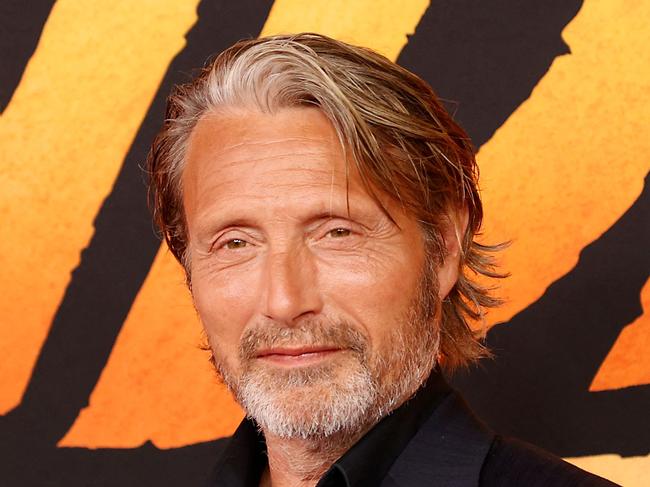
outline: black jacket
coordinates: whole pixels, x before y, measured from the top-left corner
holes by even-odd
[[[422,487],[426,486],[447,487],[465,487],[474,486],[489,487],[516,486],[535,487],[612,486],[616,484],[584,471],[551,454],[523,442],[497,436],[476,419],[460,396],[453,391],[440,405],[399,456],[380,485],[384,487]]]
[[[617,485],[586,472],[553,455],[520,441],[498,436],[476,418],[459,395],[448,386],[440,374],[435,371],[414,397],[377,424],[333,465],[318,483],[318,487],[472,487],[515,486],[532,487],[553,486],[564,487],[585,486],[602,487]],[[250,420],[245,419],[224,450],[211,477],[209,486],[256,487],[266,463],[264,438]]]

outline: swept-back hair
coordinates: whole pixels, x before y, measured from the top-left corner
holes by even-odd
[[[445,258],[444,229],[451,225],[458,230],[466,212],[468,224],[464,234],[456,233],[461,249],[459,280],[441,305],[441,352],[444,366],[450,370],[488,354],[468,322],[482,319],[485,308],[498,305],[498,300],[490,296],[489,290],[474,280],[481,275],[498,278],[491,253],[501,246],[484,246],[475,241],[483,216],[478,187],[478,170],[471,141],[465,131],[453,120],[429,85],[412,73],[370,49],[354,46],[318,34],[306,33],[240,41],[211,60],[192,82],[175,87],[169,98],[164,126],[154,141],[148,157],[150,196],[154,217],[171,251],[185,268],[189,283],[191,278],[187,252],[188,239],[182,197],[182,175],[189,138],[198,121],[207,114],[227,108],[248,108],[269,113],[288,107],[311,106],[319,108],[333,125],[348,160],[352,163],[369,193],[378,200],[378,193],[390,195],[418,220],[422,228],[429,254],[438,266]]]

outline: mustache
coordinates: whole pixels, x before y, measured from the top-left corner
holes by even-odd
[[[288,326],[273,322],[261,323],[245,331],[240,340],[240,358],[244,361],[254,358],[260,350],[278,347],[291,347],[314,346],[349,350],[360,355],[366,355],[369,345],[369,339],[355,327],[345,320],[306,319],[296,326]]]

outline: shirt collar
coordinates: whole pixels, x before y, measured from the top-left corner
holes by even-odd
[[[439,372],[435,369],[415,395],[394,411],[385,417],[344,454],[326,473],[316,487],[352,487],[374,485],[379,485],[388,472],[391,466],[418,430],[440,403],[451,391]],[[263,471],[267,464],[266,447],[263,436],[252,421],[246,418],[237,429],[219,459],[208,484],[212,487],[257,487]]]
[[[379,485],[403,450],[420,428],[451,390],[438,371],[434,370],[415,395],[394,411],[385,417],[343,455],[328,471],[316,487],[342,486],[349,487]]]
[[[267,464],[266,447],[263,435],[258,430],[254,422],[246,417],[229,440],[224,450],[221,454],[209,479],[208,486],[213,487],[258,487],[262,473]]]

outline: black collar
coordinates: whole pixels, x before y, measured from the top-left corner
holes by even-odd
[[[383,419],[376,425],[336,462],[318,483],[317,487],[343,486],[350,487],[379,485],[406,446],[444,398],[452,391],[438,372],[434,371],[414,396],[397,409]]]
[[[439,373],[435,370],[413,397],[378,423],[334,464],[318,483],[318,487],[351,487],[379,485],[387,474],[393,464],[414,436],[443,400],[450,395],[451,390]],[[245,419],[240,425],[221,456],[215,468],[209,485],[213,487],[223,486],[234,487],[257,487],[262,473],[267,463],[264,438],[251,420]]]
[[[211,487],[258,487],[262,473],[267,464],[266,447],[263,435],[257,429],[256,425],[246,417],[241,423],[231,438],[220,456],[207,484]]]

